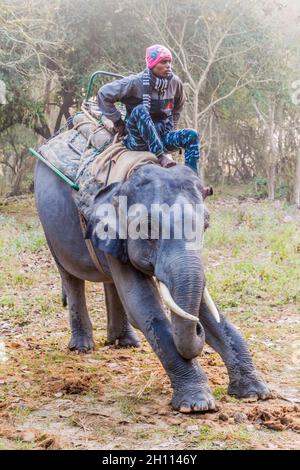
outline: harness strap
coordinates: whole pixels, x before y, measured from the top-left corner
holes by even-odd
[[[99,273],[105,277],[105,281],[111,281],[111,279],[104,271],[102,267],[96,254],[95,249],[90,239],[86,239],[85,237],[87,226],[86,221],[83,215],[79,210],[79,215],[80,223],[83,235],[84,236],[86,245],[92,260]]]

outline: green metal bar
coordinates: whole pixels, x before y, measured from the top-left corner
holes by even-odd
[[[67,183],[71,186],[76,190],[78,191],[79,189],[79,187],[71,180],[66,176],[50,162],[46,159],[40,154],[33,149],[31,148],[29,148],[29,150],[33,156],[34,156],[39,159],[47,166],[52,170],[59,176]]]
[[[97,71],[93,73],[89,81],[86,94],[85,101],[89,101],[88,100],[90,97],[91,92],[93,83],[96,76],[101,75],[113,77],[118,78],[124,78],[124,76],[119,74],[103,71]]]

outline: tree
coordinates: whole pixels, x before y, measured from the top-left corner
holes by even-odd
[[[213,133],[219,133],[219,122],[218,117],[222,111],[221,105],[228,100],[240,90],[269,80],[265,73],[264,61],[260,58],[260,50],[262,46],[263,28],[256,11],[257,1],[252,0],[246,4],[240,0],[228,0],[177,1],[164,0],[160,1],[152,0],[149,14],[146,18],[148,25],[147,33],[150,37],[167,45],[174,55],[177,69],[184,82],[188,99],[184,117],[185,124],[202,132],[202,147],[207,156],[212,150]],[[143,14],[137,2],[135,10],[137,16],[141,19]]]
[[[41,76],[46,80],[48,76],[48,64],[54,61],[53,57],[60,45],[55,36],[55,27],[51,11],[45,3],[40,0],[10,1],[0,1],[0,79],[6,84],[7,92],[6,105],[0,108],[0,132],[5,130],[17,123],[23,124],[33,130],[47,139],[51,134],[43,113],[43,100],[33,95],[32,90],[36,89],[37,75]],[[52,4],[54,8],[59,2],[55,0]]]
[[[20,194],[22,190],[21,186],[25,176],[28,171],[28,160],[29,162],[28,148],[34,141],[34,133],[29,133],[27,129],[19,125],[10,128],[1,134],[0,139],[0,164],[5,173],[10,186],[10,190],[8,195],[13,196]]]
[[[293,193],[294,198],[294,202],[299,209],[300,209],[300,144],[297,151],[296,171],[295,172],[294,191],[294,195]]]

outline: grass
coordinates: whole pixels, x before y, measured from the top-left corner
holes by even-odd
[[[217,432],[211,427],[206,425],[200,427],[199,431],[199,435],[193,441],[193,449],[210,450],[221,448],[229,450],[241,450],[249,448],[249,444],[251,443],[251,436],[250,432],[242,428],[238,430],[233,430],[231,426],[230,428],[221,432]]]
[[[31,253],[35,253],[46,247],[45,239],[41,228],[39,223],[36,223],[28,229],[24,224],[17,224],[15,225],[10,223],[3,226],[1,230],[7,230],[7,236],[2,242],[2,250],[4,251],[8,250],[7,253],[12,255],[17,253],[21,251],[27,251]]]
[[[137,407],[138,401],[135,397],[129,396],[118,396],[117,399],[117,404],[122,414],[126,417],[135,417],[137,412]]]
[[[0,451],[3,450],[31,450],[35,447],[34,443],[27,443],[23,441],[19,438],[12,440],[4,439],[0,439]]]
[[[213,390],[213,396],[214,396],[216,400],[220,400],[223,396],[226,396],[227,392],[227,387],[225,386],[215,386]]]
[[[294,208],[286,208],[283,204],[271,205],[264,202],[259,204],[246,205],[241,209],[235,206],[223,209],[216,218],[215,213],[217,202],[213,202],[211,212],[214,214],[205,241],[205,254],[208,266],[216,252],[222,257],[223,263],[216,270],[207,272],[207,277],[211,291],[219,302],[222,308],[229,308],[247,305],[260,305],[262,301],[269,302],[274,306],[296,303],[300,301],[300,292],[298,288],[300,281],[300,258],[298,254],[300,245],[299,215]]]

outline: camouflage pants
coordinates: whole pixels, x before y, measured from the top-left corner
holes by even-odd
[[[124,140],[124,144],[128,149],[137,151],[148,150],[158,156],[165,152],[171,151],[182,148],[185,148],[185,164],[191,168],[197,173],[197,165],[200,155],[199,135],[196,130],[188,128],[177,131],[171,131],[165,130],[165,126],[163,122],[154,123],[147,109],[142,105],[138,105],[133,110],[129,118],[126,123],[127,134]]]

